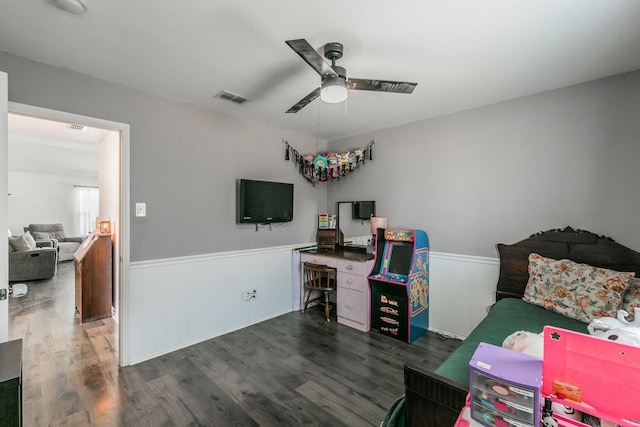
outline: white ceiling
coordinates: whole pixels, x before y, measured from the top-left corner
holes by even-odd
[[[179,1],[83,0],[87,12],[80,17],[57,10],[52,0],[2,0],[0,7],[0,50],[193,104],[331,140],[458,111],[633,70],[640,69],[640,1],[636,0],[326,0],[322,1],[302,0],[199,0]],[[305,38],[318,50],[328,41],[338,41],[345,45],[344,58],[338,62],[353,77],[418,82],[412,95],[357,91],[351,91],[347,104],[326,105],[317,100],[296,114],[285,114],[286,110],[319,85],[319,76],[286,45],[284,40]],[[212,96],[225,88],[252,100],[240,106]]]
[[[8,160],[9,170],[16,171],[90,176],[97,177],[99,168],[98,143],[106,137],[112,131],[96,128],[88,128],[84,131],[72,130],[69,123],[54,121],[9,113],[8,118],[9,141],[8,150]]]
[[[80,149],[92,150],[97,151],[97,143],[106,137],[110,131],[103,129],[85,126],[84,130],[76,130],[72,129],[69,123],[46,119],[43,119],[11,113],[8,116],[8,126],[10,134],[14,139],[25,139],[21,136],[30,135],[34,140],[43,139],[50,139],[57,142],[58,144]]]

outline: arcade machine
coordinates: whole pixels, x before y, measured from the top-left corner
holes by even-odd
[[[368,278],[371,289],[371,330],[411,343],[428,330],[429,258],[428,253],[429,244],[427,234],[421,230],[391,229],[378,229],[376,240],[376,261]]]

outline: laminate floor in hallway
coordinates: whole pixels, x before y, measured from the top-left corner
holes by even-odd
[[[74,312],[74,268],[72,262],[61,263],[55,279],[29,283],[29,293],[24,297],[10,300],[10,339],[23,338],[23,404],[24,426],[325,426],[337,427],[379,426],[392,402],[403,393],[403,364],[407,359],[433,369],[454,349],[458,341],[427,333],[410,345],[374,332],[364,333],[338,324],[334,321],[326,323],[320,310],[289,313],[136,365],[122,368],[117,366],[117,323],[111,318],[81,324]]]

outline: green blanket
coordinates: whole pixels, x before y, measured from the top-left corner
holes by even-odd
[[[545,325],[550,325],[584,333],[588,333],[587,324],[564,316],[515,298],[505,298],[493,305],[489,313],[471,333],[434,372],[438,374],[463,384],[469,385],[469,363],[479,343],[484,342],[500,346],[506,337],[519,330],[524,330],[536,333],[540,333]]]
[[[471,333],[435,371],[438,374],[468,386],[469,382],[469,363],[479,343],[484,342],[500,346],[506,337],[516,331],[523,330],[537,333],[541,332],[545,324],[588,334],[587,324],[547,310],[516,298],[505,298],[493,305],[489,313]],[[405,427],[404,395],[396,400],[387,413],[381,427]]]
[[[388,411],[385,418],[382,423],[380,427],[405,427],[405,415],[404,396],[401,396],[394,402]]]

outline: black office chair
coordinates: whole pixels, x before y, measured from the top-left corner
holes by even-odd
[[[306,311],[309,302],[316,302],[321,305],[325,306],[326,321],[330,322],[330,312],[332,308],[329,299],[330,292],[336,291],[336,269],[328,266],[304,262],[304,284],[305,292],[307,292],[302,312]],[[310,300],[310,296],[313,291],[320,291],[323,293],[316,298]]]

